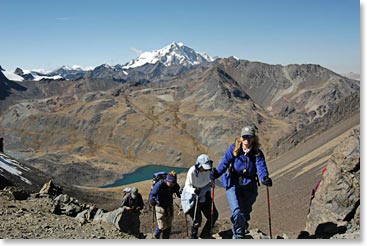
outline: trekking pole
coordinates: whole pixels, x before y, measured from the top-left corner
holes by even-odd
[[[267,192],[267,196],[268,212],[269,228],[270,235],[270,239],[272,239],[272,235],[271,224],[271,220],[270,205],[269,191],[269,187],[267,185],[266,188]]]
[[[212,194],[211,198],[212,196],[211,212],[211,217],[210,232],[210,236],[212,236],[212,228],[214,224],[213,222],[214,210],[214,194],[215,184],[214,180],[210,181],[212,182],[212,192],[211,196]]]
[[[199,195],[197,195],[196,198],[196,202],[195,206],[194,215],[193,224],[195,224],[196,220],[197,206],[198,208]]]
[[[187,239],[189,236],[189,234],[187,222],[187,214],[184,213],[185,221],[186,229]]]
[[[153,211],[152,226],[152,235],[154,235],[155,229],[155,223],[156,219],[155,206],[153,206]]]

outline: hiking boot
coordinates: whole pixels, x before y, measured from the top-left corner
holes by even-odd
[[[161,231],[157,226],[154,233],[154,237],[157,239],[159,239],[161,234]]]
[[[244,239],[244,235],[240,234],[233,234],[232,239]]]
[[[199,228],[197,226],[193,226],[191,230],[191,239],[198,239],[198,232]]]
[[[166,228],[168,229],[163,230],[163,233],[162,238],[165,239],[169,239],[171,231],[171,228]]]

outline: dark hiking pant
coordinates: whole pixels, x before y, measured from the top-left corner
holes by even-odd
[[[198,233],[202,220],[202,214],[206,217],[206,222],[204,226],[200,235],[200,238],[206,239],[210,239],[212,235],[211,234],[211,229],[214,225],[216,221],[218,218],[218,212],[214,204],[213,213],[213,221],[211,221],[211,212],[212,200],[210,194],[210,192],[207,192],[205,202],[201,203],[199,201],[197,208],[196,217],[195,218],[195,213],[196,200],[194,205],[188,212],[191,218],[192,225],[191,232],[191,238],[193,239],[197,239],[198,237]],[[194,222],[194,216],[195,220]]]

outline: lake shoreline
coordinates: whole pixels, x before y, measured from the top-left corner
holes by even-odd
[[[117,179],[112,183],[104,185],[97,187],[98,188],[106,189],[109,188],[113,188],[138,182],[152,179],[153,177],[153,173],[162,171],[167,172],[169,172],[173,170],[178,174],[180,173],[187,172],[189,168],[176,167],[172,167],[163,165],[151,164],[152,165],[148,165],[140,167],[135,168],[132,172],[121,174],[121,179]]]

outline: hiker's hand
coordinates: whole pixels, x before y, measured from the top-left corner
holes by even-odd
[[[213,180],[217,179],[219,176],[218,172],[216,168],[213,168],[211,172],[210,173],[210,179]]]
[[[154,199],[153,198],[150,202],[150,203],[152,206],[156,206],[157,205],[157,201]]]
[[[270,187],[272,186],[272,181],[270,177],[267,176],[266,175],[262,181],[262,184]]]
[[[200,193],[201,189],[197,187],[196,189],[195,187],[194,193],[197,195],[201,194]]]

